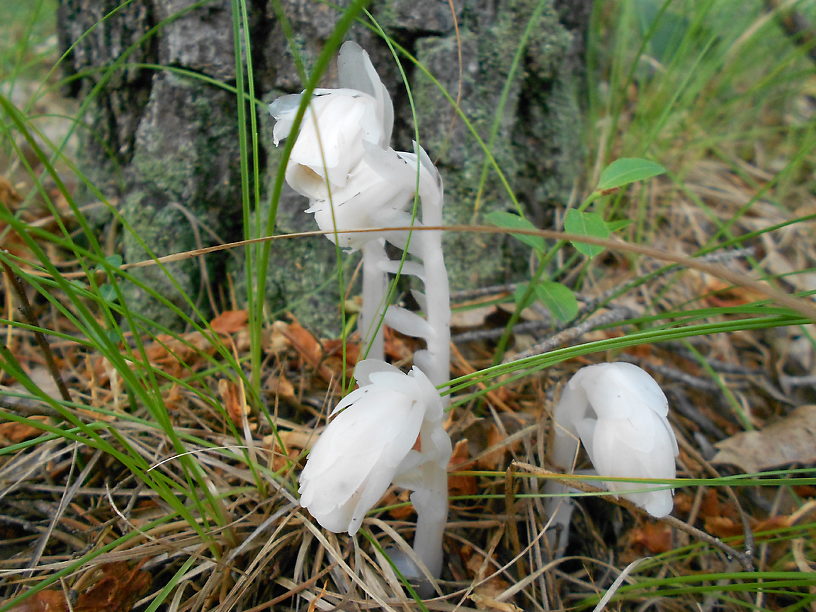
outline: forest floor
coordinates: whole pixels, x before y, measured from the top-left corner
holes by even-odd
[[[108,312],[90,287],[104,288],[108,268],[97,267],[95,284],[62,239],[83,232],[67,201],[78,183],[70,162],[59,162],[51,173],[5,118],[8,145],[0,158],[0,201],[6,206],[0,237],[4,254],[0,411],[0,611],[257,610],[407,609],[496,611],[590,609],[611,589],[610,609],[811,610],[816,599],[816,343],[813,325],[796,312],[767,302],[767,293],[695,270],[621,252],[606,252],[574,279],[581,309],[575,321],[559,326],[537,305],[524,310],[503,363],[541,354],[547,358],[494,378],[482,374],[494,365],[497,343],[511,317],[514,286],[487,288],[479,293],[454,295],[452,378],[476,375],[455,397],[445,425],[455,444],[449,475],[450,511],[445,537],[445,565],[436,596],[420,603],[398,579],[382,553],[389,546],[409,547],[416,517],[405,490],[391,489],[355,539],[323,531],[297,503],[297,477],[329,411],[342,395],[361,349],[355,338],[318,338],[291,316],[251,326],[252,315],[235,299],[216,304],[219,314],[197,329],[138,338],[127,332],[105,339]],[[704,123],[676,125],[660,161],[679,170],[628,189],[611,205],[636,220],[624,238],[716,263],[811,304],[816,281],[816,198],[814,138],[816,77],[802,52],[795,57],[802,82],[784,89],[785,106],[766,105],[751,122],[769,127],[764,138],[694,146],[709,135]],[[553,474],[546,450],[552,435],[551,415],[564,383],[578,367],[601,361],[630,361],[653,373],[670,400],[670,420],[680,446],[672,518],[656,519],[603,493],[571,492],[575,505],[566,552],[558,558],[549,547],[543,486]],[[635,138],[648,86],[631,85],[622,98],[612,139],[629,130]],[[386,333],[386,353],[392,364],[408,366],[418,343],[397,333]],[[71,115],[75,110],[53,90],[26,113]],[[10,101],[23,108],[38,82],[18,76]],[[61,121],[38,123],[53,143],[63,136]],[[599,169],[611,154],[597,143],[591,147]],[[60,282],[42,273],[44,258],[59,272]],[[622,138],[614,147],[615,158],[629,152]],[[576,477],[566,482],[584,489],[593,482]]]

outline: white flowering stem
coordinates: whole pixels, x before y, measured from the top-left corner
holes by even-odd
[[[429,463],[424,466],[422,470],[425,487],[412,493],[411,500],[417,512],[417,523],[413,548],[419,558],[423,560],[429,571],[434,577],[438,577],[441,572],[443,557],[442,541],[448,513],[448,483],[446,471],[441,469],[437,466]]]
[[[427,339],[428,362],[425,371],[435,386],[440,386],[450,379],[450,318],[451,320],[449,281],[444,261],[442,245],[442,231],[423,231],[424,239],[421,244],[421,256],[424,268],[425,307],[428,323],[434,331],[433,336]],[[422,198],[423,226],[442,226],[442,204],[440,191],[439,198]]]
[[[300,478],[301,503],[326,529],[355,535],[368,511],[392,483],[414,491],[411,497],[418,514],[414,550],[433,576],[438,576],[442,567],[442,539],[447,517],[447,466],[451,453],[451,442],[441,423],[448,398],[441,398],[438,388],[448,383],[450,376],[450,299],[440,231],[352,233],[343,230],[411,225],[441,226],[443,193],[440,175],[423,149],[415,143],[415,153],[395,152],[389,144],[393,126],[393,105],[367,54],[354,42],[345,42],[338,56],[339,89],[318,89],[311,100],[287,164],[286,183],[310,200],[309,212],[322,230],[334,230],[326,237],[340,247],[363,252],[363,302],[360,314],[360,333],[369,358],[358,363],[354,373],[360,387],[345,397],[333,411],[334,417],[314,447]],[[383,323],[400,332],[424,340],[425,348],[414,355],[414,370],[408,375],[384,362]],[[426,318],[400,307],[386,304],[388,274],[411,274],[423,282],[424,293],[414,292]],[[273,132],[274,141],[289,137],[301,96],[284,96],[269,105],[276,122]],[[386,240],[407,253],[401,261],[390,261],[385,250]],[[414,219],[408,210],[417,197],[421,203],[421,219]],[[411,450],[419,435],[420,451]]]
[[[571,520],[575,505],[573,500],[569,493],[574,490],[567,486],[561,480],[549,479],[544,486],[544,493],[546,497],[544,507],[549,523],[547,530],[547,538],[552,558],[559,558],[563,556],[567,547]]]
[[[372,240],[363,245],[362,249],[363,261],[362,302],[359,324],[359,328],[366,358],[371,359],[384,360],[383,326],[381,320],[381,315],[385,302],[387,290],[387,277],[381,269],[382,262],[387,259],[382,240]]]
[[[445,267],[442,245],[442,232],[438,230],[412,232],[409,238],[404,231],[385,235],[387,240],[420,260],[422,269],[412,272],[423,281],[424,293],[413,292],[426,316],[426,325],[422,327],[417,325],[410,316],[392,307],[385,320],[399,332],[424,339],[427,347],[414,355],[414,362],[429,378],[435,386],[440,387],[450,379],[450,295],[448,275]],[[391,220],[395,225],[438,226],[442,225],[443,190],[440,176],[427,154],[418,144],[414,143],[416,154],[399,153],[400,157],[414,167],[416,174],[417,190],[421,203],[421,223],[406,212],[393,215]],[[443,400],[447,403],[447,395]]]

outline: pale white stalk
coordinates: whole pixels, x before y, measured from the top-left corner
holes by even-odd
[[[452,451],[451,440],[441,424],[443,415],[441,398],[439,398],[439,409],[428,413],[420,429],[421,449],[415,460],[419,463],[412,469],[406,469],[394,479],[395,484],[413,490],[411,500],[417,512],[417,523],[413,548],[418,557],[422,560],[432,577],[438,577],[441,572],[443,557],[442,541],[447,520],[448,508],[447,494],[448,490],[447,467]],[[430,595],[430,585],[423,581],[418,568],[411,568],[410,560],[404,559],[401,564],[408,566],[407,577],[417,580],[422,596]]]
[[[562,557],[567,547],[569,536],[569,529],[573,512],[575,508],[575,503],[573,498],[570,494],[580,493],[580,491],[566,485],[556,479],[548,479],[544,486],[544,492],[547,496],[544,507],[549,523],[547,534],[549,549],[554,559]],[[579,475],[597,475],[594,470],[588,469],[574,472]]]
[[[362,250],[363,259],[362,302],[359,326],[363,347],[367,349],[365,358],[379,360],[384,360],[383,326],[380,321],[385,302],[387,290],[387,278],[381,265],[387,258],[382,240],[373,240],[363,245]]]
[[[441,574],[443,558],[442,540],[447,520],[448,508],[447,494],[448,490],[447,472],[436,465],[429,464],[423,467],[423,479],[425,487],[412,493],[411,500],[417,512],[417,522],[413,549],[424,562],[432,576],[437,577]]]
[[[450,322],[451,318],[449,281],[444,261],[442,245],[442,231],[422,231],[425,237],[421,244],[422,251],[421,257],[425,270],[424,284],[427,320],[435,333],[433,338],[428,339],[426,373],[434,384],[439,386],[448,381],[450,377]],[[440,177],[424,150],[415,145],[419,153],[420,167],[426,170],[429,175],[425,181],[420,177],[420,194],[422,198],[422,221],[424,226],[441,226],[443,222],[442,214],[443,194]]]
[[[412,270],[423,281],[424,293],[414,293],[426,315],[427,331],[419,331],[409,316],[399,313],[399,309],[392,307],[387,316],[390,325],[402,333],[422,338],[426,343],[426,348],[414,354],[414,362],[438,388],[449,380],[450,366],[450,322],[451,318],[449,281],[445,266],[442,245],[442,232],[437,230],[411,232],[410,239],[405,232],[393,232],[386,234],[386,239],[399,248],[406,249],[421,261],[421,272]],[[443,191],[441,177],[425,151],[414,142],[418,154],[398,153],[400,157],[412,166],[418,179],[418,193],[421,203],[421,222],[414,222],[415,227],[442,225]],[[411,225],[410,214],[401,211],[391,217],[395,225]]]

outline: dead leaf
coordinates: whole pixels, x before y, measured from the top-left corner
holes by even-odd
[[[14,422],[8,422],[0,424],[0,443],[14,444],[37,436],[44,432],[43,430],[24,423]],[[46,422],[49,418],[45,416],[36,415],[28,418],[33,421]]]
[[[512,585],[497,574],[483,581],[486,572],[490,573],[492,569],[484,555],[469,545],[464,545],[459,551],[461,557],[464,562],[464,566],[468,571],[471,580],[479,582],[474,593],[470,598],[480,610],[494,610],[500,612],[522,612],[521,609],[508,602],[502,602],[497,599]]]
[[[353,368],[359,359],[361,347],[359,343],[345,341],[345,360],[348,367]],[[326,354],[330,357],[341,358],[343,353],[343,339],[329,339],[324,342],[324,347]]]
[[[489,305],[473,307],[455,310],[451,316],[451,327],[458,328],[474,328],[484,326],[488,319],[495,314],[498,310],[495,305],[491,303]],[[508,294],[499,294],[491,297],[493,299],[506,296]]]
[[[74,612],[129,612],[132,608],[134,603],[148,591],[151,583],[151,577],[149,573],[136,567],[131,569],[127,562],[121,561],[103,565],[95,576],[95,582],[89,589],[79,595],[77,602],[73,607]]]
[[[15,210],[17,205],[23,201],[22,197],[11,183],[6,177],[0,176],[0,201],[1,201],[12,210]]]
[[[633,528],[628,534],[628,538],[631,544],[647,551],[651,554],[657,554],[666,552],[672,549],[672,530],[670,526],[660,522],[649,521],[638,527]]]
[[[215,353],[215,349],[200,332],[191,332],[180,338],[164,334],[158,335],[154,341],[146,347],[146,352],[149,362],[156,367],[177,378],[182,378],[192,372],[195,368],[204,363],[202,355]]]
[[[711,516],[704,519],[704,527],[705,531],[720,538],[725,538],[743,535],[743,527],[742,522],[726,516]]]
[[[316,337],[307,330],[296,321],[290,324],[282,332],[306,363],[314,368],[318,366],[320,360],[323,354],[322,348]]]
[[[511,586],[508,582],[498,576],[493,576],[477,586],[474,593],[469,597],[476,605],[478,609],[499,612],[524,612],[511,603],[498,601],[498,598]],[[465,565],[475,580],[482,580],[485,569],[490,567],[485,561],[484,556],[472,550],[468,550],[469,556]]]
[[[808,485],[802,485],[800,486],[794,486],[793,489],[797,496],[804,498],[812,498],[816,497],[816,487]]]
[[[448,489],[450,495],[475,495],[478,490],[475,476],[459,475],[452,474],[448,478]],[[471,463],[467,439],[461,439],[456,443],[449,461],[449,471],[463,470]]]
[[[314,432],[308,431],[294,431],[280,430],[277,436],[273,434],[264,436],[263,443],[264,448],[271,450],[270,457],[270,468],[276,471],[283,469],[291,465],[298,457],[304,449],[310,449],[316,441],[318,436]],[[277,438],[286,446],[286,453],[284,453]]]
[[[245,310],[232,310],[228,311],[224,311],[213,319],[210,324],[213,331],[219,334],[229,334],[237,332],[245,328],[248,322],[248,312]]]
[[[744,535],[744,528],[742,522],[729,517],[721,516],[719,517],[709,517],[704,522],[704,527],[707,532],[720,538],[728,538],[733,537],[738,538],[735,542],[740,543]],[[758,533],[786,527],[790,525],[790,516],[775,516],[767,519],[759,520],[749,519],[751,532],[755,534]]]
[[[283,444],[286,446],[287,451],[294,449],[300,450],[309,449],[314,445],[318,437],[313,431],[299,431],[279,430],[277,436],[271,434],[263,437],[263,442],[264,446],[270,448],[276,448],[280,451],[280,445],[278,444],[278,436]]]
[[[131,569],[127,562],[121,561],[106,564],[92,571],[90,578],[91,586],[80,593],[76,601],[70,609],[74,612],[129,612],[133,606],[148,590],[152,581],[150,574],[137,566]],[[19,605],[11,608],[9,612],[68,612],[69,608],[64,591],[49,589],[37,593]]]
[[[181,386],[177,383],[173,383],[164,398],[164,403],[169,412],[174,412],[180,410],[183,406],[186,400],[184,392]]]
[[[788,527],[792,524],[791,516],[783,515],[776,516],[753,523],[751,527],[752,532],[756,533]]]
[[[414,348],[411,344],[412,340],[402,336],[389,327],[385,327],[383,331],[384,343],[384,353],[394,362],[407,361],[413,358]]]
[[[32,255],[25,241],[6,223],[0,221],[0,232],[2,232],[3,238],[2,248],[11,253],[24,258],[31,258]],[[0,201],[4,204],[12,211],[16,211],[23,200],[23,198],[7,178],[0,176]],[[24,214],[26,221],[28,216]]]
[[[720,517],[724,516],[734,519],[738,519],[739,513],[731,500],[724,502],[720,500],[717,488],[710,488],[705,491],[700,506],[699,515],[704,519],[708,517]]]
[[[263,350],[267,353],[280,353],[287,349],[291,344],[287,336],[289,324],[283,321],[274,321],[270,329],[265,332],[263,339]]]
[[[390,509],[388,513],[390,517],[396,520],[405,520],[412,516],[415,511],[414,506],[410,503],[410,492],[406,490],[396,491],[391,490],[382,500],[379,505],[384,506],[388,506],[400,504],[404,504],[396,508]]]
[[[706,293],[705,302],[710,305],[716,307],[724,307],[737,306],[755,302],[765,299],[765,295],[753,289],[738,286],[734,286],[720,279],[705,275],[706,284],[704,289]]]
[[[511,603],[497,601],[497,600],[485,595],[479,593],[475,593],[468,598],[475,603],[478,609],[493,612],[524,612],[522,608],[520,608]]]
[[[278,376],[270,375],[264,383],[264,389],[268,390],[271,394],[288,399],[295,399],[295,389],[292,383],[282,374]]]
[[[10,609],[10,612],[68,612],[69,608],[64,593],[61,591],[50,589],[41,591],[37,593],[20,604]]]
[[[218,390],[230,419],[237,427],[241,427],[245,417],[250,414],[250,408],[243,400],[243,395],[239,386],[235,383],[226,379],[220,379],[218,382]]]
[[[505,442],[507,435],[501,432],[495,423],[490,423],[486,433],[486,445],[487,449],[494,449],[480,455],[477,461],[477,465],[480,469],[491,470],[502,470],[505,466],[505,454],[518,448],[521,443],[517,440],[509,445]]]
[[[285,328],[280,330],[298,353],[303,361],[318,373],[325,382],[330,383],[335,379],[334,372],[323,362],[324,352],[322,345],[314,335],[299,324],[296,319]]]
[[[760,431],[742,432],[715,444],[719,451],[711,463],[735,465],[749,474],[791,463],[809,463],[816,462],[816,405],[805,405],[797,408],[780,421],[767,426]]]

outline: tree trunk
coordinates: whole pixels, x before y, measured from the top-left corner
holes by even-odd
[[[62,47],[73,46],[66,65],[75,77],[71,93],[85,102],[87,128],[83,133],[80,166],[93,185],[120,210],[123,223],[121,249],[126,262],[241,238],[241,183],[235,95],[198,75],[230,85],[235,83],[231,9],[228,0],[194,3],[189,0],[135,0],[117,11],[118,0],[60,0],[59,24]],[[444,0],[375,0],[369,8],[380,25],[431,72],[460,104],[478,134],[487,142],[517,48],[528,24],[530,34],[516,74],[509,86],[491,150],[525,212],[537,223],[547,222],[551,203],[566,203],[581,163],[579,90],[582,77],[583,40],[592,0],[472,0],[454,2],[463,63],[460,76],[457,35],[450,4]],[[421,143],[438,164],[446,185],[446,223],[475,223],[492,210],[513,210],[513,204],[492,169],[480,190],[485,154],[435,84],[409,61],[401,57],[414,96]],[[267,294],[272,312],[287,308],[320,333],[334,335],[340,330],[335,248],[325,239],[299,239],[273,244]],[[503,236],[448,235],[445,253],[454,290],[519,279],[526,267],[524,251]],[[253,0],[249,7],[256,97],[269,101],[284,93],[299,92],[303,87],[273,2]],[[140,279],[186,312],[192,308],[183,295],[200,301],[204,284],[217,290],[229,271],[237,288],[245,285],[240,251],[224,256],[208,256],[206,266],[190,260],[169,266],[170,276],[157,267],[142,269]],[[388,47],[371,31],[357,24],[349,34],[367,50],[394,99],[396,118],[394,148],[411,151],[414,127],[404,86]],[[333,30],[340,13],[313,0],[281,0],[308,71]],[[315,230],[304,199],[285,188],[277,213],[276,233]],[[178,316],[134,285],[128,292],[131,308],[164,325],[172,325]],[[273,183],[280,154],[271,142],[272,119],[263,115],[260,158],[265,186]],[[333,85],[333,66],[323,84]],[[85,199],[100,198],[88,187]]]

